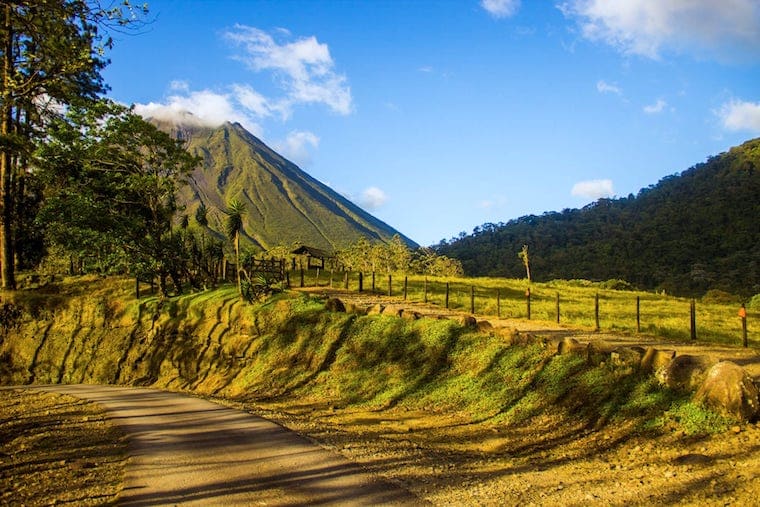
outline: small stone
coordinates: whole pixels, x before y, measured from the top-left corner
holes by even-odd
[[[742,430],[740,426],[736,425],[732,427],[731,430],[733,433],[737,434],[741,433]]]

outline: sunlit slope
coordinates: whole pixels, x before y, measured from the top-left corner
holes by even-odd
[[[399,232],[354,204],[327,186],[318,181],[278,154],[238,124],[227,123],[217,128],[174,128],[174,133],[187,141],[188,150],[202,158],[202,166],[195,170],[190,179],[190,186],[181,192],[179,201],[187,206],[186,213],[192,218],[202,200],[209,209],[209,223],[212,228],[223,230],[224,215],[221,211],[231,199],[238,199],[245,204],[244,237],[257,246],[266,249],[280,245],[290,246],[297,242],[328,250],[340,249],[364,236],[372,240],[387,241]],[[412,247],[415,243],[401,235]]]

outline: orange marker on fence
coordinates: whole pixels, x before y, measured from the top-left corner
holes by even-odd
[[[746,309],[744,305],[742,305],[738,312],[738,316],[743,319],[744,319],[748,316],[747,315]]]

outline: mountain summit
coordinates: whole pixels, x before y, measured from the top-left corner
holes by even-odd
[[[364,237],[374,241],[387,241],[397,234],[410,246],[415,247],[416,243],[309,175],[274,151],[237,123],[226,123],[216,128],[202,127],[194,124],[180,125],[154,121],[161,128],[186,141],[188,151],[202,158],[203,162],[190,176],[190,185],[180,192],[179,201],[187,207],[186,213],[192,217],[202,201],[209,210],[209,222],[214,229],[222,230],[223,210],[231,199],[235,198],[244,203],[246,210],[243,220],[243,237],[258,247],[267,249],[280,245],[289,246],[298,243],[327,250],[340,249]]]

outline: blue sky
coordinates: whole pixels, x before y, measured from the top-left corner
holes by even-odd
[[[361,1],[153,0],[148,2],[151,21],[138,35],[118,35],[105,75],[113,99],[135,106],[142,115],[170,117],[186,109],[205,124],[237,121],[300,167],[421,244],[431,245],[487,222],[504,222],[520,216],[583,206],[601,197],[626,196],[760,134],[760,0],[559,0]]]

